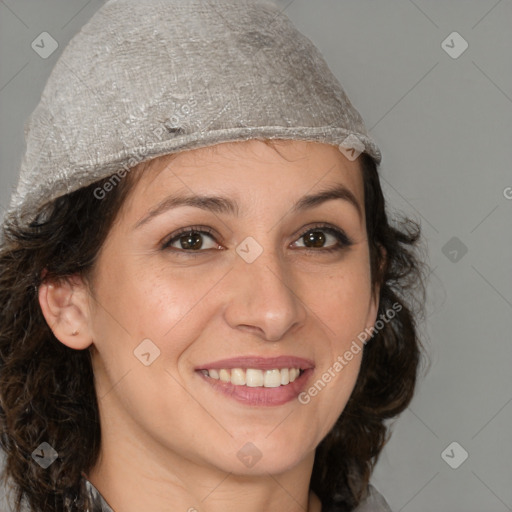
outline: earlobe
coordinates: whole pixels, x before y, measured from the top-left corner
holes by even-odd
[[[89,313],[87,288],[81,277],[73,276],[54,280],[46,280],[40,285],[38,297],[41,309],[48,325],[57,339],[70,348],[77,350],[82,350],[88,348],[92,342],[89,326]]]
[[[381,262],[379,268],[380,275],[382,279],[380,280],[384,281],[386,270],[386,268],[388,263],[387,259],[388,259],[387,251],[386,251],[385,247],[380,244],[379,245],[379,249],[381,256]]]
[[[377,310],[378,308],[378,303],[380,295],[380,292],[385,283],[385,278],[387,263],[387,252],[385,248],[380,244],[378,244],[378,248],[380,253],[380,258],[378,274],[378,282],[374,289],[374,297],[377,302]]]
[[[380,301],[379,296],[380,292],[378,291],[381,289],[377,285],[372,295],[370,312],[368,325],[366,326],[368,330],[369,329],[373,328],[377,319]]]
[[[372,289],[371,298],[370,314],[369,315],[370,321],[368,326],[367,324],[367,328],[373,327],[377,319],[380,302],[380,294],[382,287],[385,283],[385,271],[387,263],[387,252],[385,248],[380,244],[378,244],[381,258],[379,265],[379,270],[378,281]]]

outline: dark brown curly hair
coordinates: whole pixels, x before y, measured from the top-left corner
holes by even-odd
[[[38,300],[38,290],[45,270],[45,279],[56,279],[80,273],[86,280],[92,271],[99,252],[124,202],[137,179],[135,173],[127,175],[105,199],[100,201],[94,197],[94,190],[107,182],[109,178],[62,197],[49,204],[29,228],[21,228],[9,217],[4,221],[0,244],[0,419],[0,446],[6,454],[5,465],[0,480],[14,496],[15,512],[20,512],[26,504],[32,512],[58,512],[80,509],[72,500],[78,496],[81,473],[88,474],[98,460],[101,442],[101,432],[90,350],[72,350],[56,339],[44,318]],[[310,487],[320,498],[324,511],[352,511],[366,495],[371,472],[390,434],[384,421],[396,416],[406,408],[412,398],[423,351],[418,334],[418,320],[424,316],[425,290],[424,264],[415,251],[420,239],[420,225],[408,218],[394,227],[389,224],[376,164],[364,153],[360,158],[363,175],[367,234],[369,243],[372,284],[381,283],[379,317],[398,302],[402,309],[366,342],[359,375],[350,400],[334,426],[317,448]],[[47,442],[58,451],[58,459],[45,470],[35,462],[31,454],[43,442]],[[385,248],[385,259],[379,247]]]

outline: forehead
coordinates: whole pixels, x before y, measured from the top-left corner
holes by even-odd
[[[134,168],[142,174],[138,179],[147,187],[163,174],[176,177],[186,176],[198,181],[213,181],[224,176],[256,182],[265,180],[269,176],[274,180],[289,180],[289,186],[311,179],[340,181],[358,190],[362,184],[361,166],[358,159],[351,161],[344,156],[336,146],[321,143],[291,140],[275,140],[271,141],[250,140],[238,142],[230,142],[158,157]]]
[[[290,203],[305,195],[333,186],[342,185],[352,193],[364,211],[364,189],[360,159],[349,161],[336,146],[321,143],[290,140],[276,140],[272,141],[248,140],[249,141],[225,143],[163,156],[141,164],[135,168],[132,174],[136,181],[129,198],[130,210],[139,210],[163,198],[169,193],[192,194],[220,194],[231,197],[243,206],[244,201],[250,200]]]

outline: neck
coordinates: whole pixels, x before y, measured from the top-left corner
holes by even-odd
[[[166,451],[161,447],[151,446],[151,441],[141,441],[140,437],[109,435],[102,436],[102,449],[98,462],[87,476],[115,512],[139,512],[143,510],[165,510],[199,512],[262,512],[280,512],[284,510],[292,512],[321,512],[321,506],[319,498],[308,490],[314,459],[314,451],[298,465],[283,473],[275,474],[238,475],[224,472],[214,467],[193,462]]]

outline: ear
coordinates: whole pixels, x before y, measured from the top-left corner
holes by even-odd
[[[47,323],[57,339],[70,348],[77,350],[87,349],[93,343],[89,324],[90,313],[88,288],[81,276],[75,275],[56,279],[44,280],[39,289],[38,298],[42,311]]]
[[[379,266],[379,280],[376,282],[371,294],[367,328],[370,328],[374,326],[376,321],[379,307],[380,299],[380,291],[383,283],[384,277],[384,273],[387,261],[387,252],[383,246],[379,244],[379,250],[381,254],[381,262]]]

